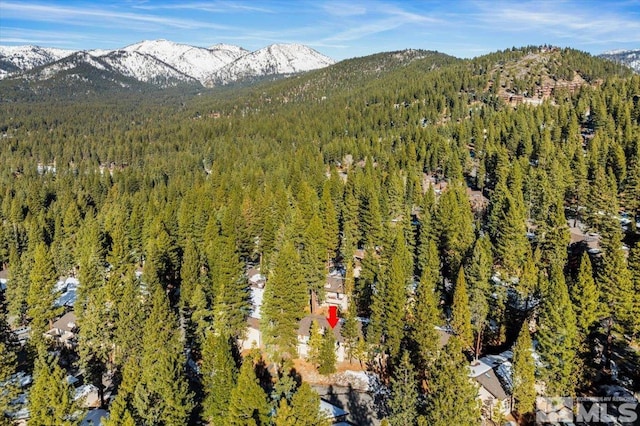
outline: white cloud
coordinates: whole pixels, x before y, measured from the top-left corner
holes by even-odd
[[[153,28],[170,27],[180,29],[230,29],[230,27],[197,20],[176,18],[147,14],[125,12],[112,8],[92,8],[51,5],[16,3],[3,1],[2,6],[3,18],[24,19],[25,15],[32,21],[64,23],[79,26],[90,26],[113,27],[114,24],[138,30],[145,30],[139,25],[151,24]]]

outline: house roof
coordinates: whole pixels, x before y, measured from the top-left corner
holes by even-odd
[[[320,400],[320,410],[326,413],[329,418],[333,419],[341,417],[348,415],[348,412],[339,407],[324,400]]]
[[[345,293],[344,284],[344,278],[339,275],[328,275],[324,288],[326,292]]]
[[[53,324],[53,328],[65,331],[72,332],[76,326],[77,322],[77,319],[74,312],[70,311],[57,320]]]
[[[309,336],[312,321],[316,321],[320,327],[322,327],[325,329],[331,329],[327,320],[324,316],[320,315],[308,315],[300,320],[298,331],[298,336]],[[344,340],[341,335],[342,320],[341,322],[340,320],[333,330],[332,330],[336,339],[336,341],[342,343]]]
[[[508,397],[496,375],[495,371],[492,368],[473,378],[482,386],[492,395],[497,399],[501,401],[507,399]]]
[[[249,316],[247,319],[248,326],[257,330],[259,330],[259,319]]]
[[[439,343],[440,347],[443,347],[447,345],[449,339],[452,335],[452,334],[448,329],[444,327],[440,327],[436,326],[435,328],[439,336]]]

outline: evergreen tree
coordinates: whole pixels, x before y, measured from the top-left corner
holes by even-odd
[[[417,353],[420,360],[419,368],[423,369],[435,359],[439,346],[439,336],[435,327],[440,325],[439,299],[436,286],[439,279],[437,250],[434,240],[429,243],[431,254],[429,257],[433,261],[426,265],[416,291],[413,323],[411,327],[411,337],[416,346]]]
[[[27,300],[29,307],[27,314],[31,317],[31,336],[39,350],[43,348],[43,335],[57,315],[62,309],[54,307],[55,296],[54,289],[57,279],[52,260],[44,243],[40,243],[35,247],[33,266],[29,275],[30,286]]]
[[[473,336],[471,320],[471,313],[469,307],[469,301],[465,277],[463,268],[460,268],[456,282],[453,297],[451,324],[454,331],[455,332],[464,348],[468,349],[473,347]]]
[[[628,268],[631,274],[633,286],[633,292],[634,296],[633,303],[633,310],[636,321],[632,325],[632,332],[636,337],[640,331],[640,323],[637,318],[640,318],[640,242],[637,242],[630,250],[628,261]]]
[[[462,183],[458,181],[453,181],[444,192],[439,200],[435,220],[435,225],[439,232],[440,249],[442,254],[444,269],[443,275],[452,279],[460,267],[462,261],[468,253],[473,244],[474,239],[473,224],[473,218],[469,201]]]
[[[144,325],[142,341],[142,352],[140,360],[141,374],[135,387],[133,402],[138,417],[147,425],[157,424],[172,425],[180,425],[185,424],[190,416],[193,406],[192,397],[189,391],[184,370],[186,363],[184,356],[184,350],[178,330],[178,324],[174,315],[170,310],[168,301],[162,289],[157,286],[151,289],[151,311]]]
[[[10,404],[18,395],[18,385],[13,380],[9,380],[16,371],[17,363],[17,358],[16,349],[18,349],[18,343],[15,338],[14,334],[10,329],[6,319],[6,310],[5,295],[4,291],[0,290],[0,382],[2,386],[0,393],[0,425],[9,425],[11,422],[7,414],[10,410]]]
[[[570,295],[572,300],[577,320],[577,324],[581,333],[587,335],[591,326],[599,319],[601,315],[599,302],[600,298],[600,292],[595,282],[590,259],[588,254],[584,253],[581,258],[579,271],[576,282],[572,286]]]
[[[514,197],[508,195],[505,200],[504,207],[500,220],[496,226],[497,232],[495,244],[496,250],[496,256],[500,265],[500,269],[504,272],[507,277],[519,277],[521,273],[529,245],[526,235],[526,225],[523,207],[517,203]]]
[[[305,279],[308,285],[311,297],[318,301],[324,300],[324,285],[326,281],[327,269],[326,270],[327,254],[327,245],[325,239],[325,232],[323,228],[322,223],[318,215],[314,214],[304,233],[303,240],[303,248],[301,256],[305,274]]]
[[[122,369],[122,380],[119,385],[116,397],[110,405],[110,414],[105,426],[123,426],[133,424],[138,424],[143,423],[137,414],[133,403],[135,388],[142,373],[140,364],[137,358],[132,356],[127,360]]]
[[[200,274],[201,266],[200,257],[195,242],[191,239],[187,239],[183,255],[180,271],[181,284],[180,285],[180,306],[183,308],[188,307],[196,287],[201,283],[201,278]]]
[[[401,342],[404,336],[404,330],[407,300],[407,290],[412,274],[412,257],[406,246],[404,235],[401,229],[396,229],[396,238],[391,251],[388,270],[382,276],[378,287],[376,283],[376,292],[373,296],[371,326],[375,328],[371,335],[373,344],[378,344],[381,337],[383,340],[383,346],[392,357],[396,357],[399,353]]]
[[[489,240],[486,236],[482,236],[476,240],[469,265],[465,269],[465,276],[467,280],[469,289],[469,305],[471,317],[471,322],[475,336],[475,340],[474,351],[477,359],[481,350],[482,338],[489,311],[490,285],[491,272],[493,263],[491,253],[491,244]]]
[[[266,285],[261,314],[262,318],[261,325],[265,345],[274,360],[290,359],[297,355],[297,336],[298,324],[304,313],[304,309],[307,305],[307,292],[303,274],[300,264],[300,257],[291,242],[285,242],[277,256],[272,270]]]
[[[229,409],[226,424],[230,426],[265,426],[269,424],[269,407],[267,401],[267,395],[261,387],[256,376],[254,369],[253,355],[249,354],[244,360],[239,372],[237,384],[231,392],[229,400]]]
[[[332,329],[326,329],[322,337],[322,342],[318,356],[318,364],[319,362],[318,372],[323,375],[335,373],[336,369],[336,340]]]
[[[541,311],[538,320],[539,328],[536,334],[539,345],[540,360],[542,364],[541,375],[546,384],[546,395],[572,395],[574,391],[575,358],[578,345],[576,319],[570,300],[567,287],[563,273],[559,266],[553,266],[551,270],[549,280],[543,288],[542,295],[543,299]]]
[[[515,410],[523,415],[533,411],[536,396],[535,385],[535,368],[532,342],[529,330],[529,322],[525,320],[520,331],[513,350],[513,397],[515,401]]]
[[[388,421],[391,426],[408,426],[416,424],[418,398],[417,379],[407,351],[404,351],[397,367],[390,381],[391,395],[388,403],[389,411]]]
[[[544,217],[538,225],[536,238],[540,249],[543,262],[548,265],[554,265],[562,267],[566,264],[567,258],[567,247],[570,241],[569,231],[564,212],[564,206],[563,201],[559,194],[555,194],[556,198],[547,207],[544,212]]]
[[[326,244],[327,255],[328,259],[334,258],[337,253],[339,241],[339,228],[338,217],[334,203],[332,199],[329,184],[330,186],[331,181],[327,180],[323,188],[321,203],[320,205],[321,211],[322,224],[324,228],[325,234],[323,239]]]
[[[7,284],[6,295],[8,314],[15,318],[14,322],[21,325],[26,323],[28,305],[27,301],[30,287],[29,274],[30,262],[28,258],[28,252],[21,255],[15,247],[11,247],[9,254],[9,279]]]
[[[417,250],[417,259],[416,263],[418,276],[422,276],[424,269],[431,268],[436,262],[438,271],[440,269],[439,259],[436,246],[435,259],[431,244],[437,240],[437,231],[434,227],[434,217],[436,205],[435,202],[435,193],[432,186],[429,187],[422,201],[421,208],[421,216],[418,239]]]
[[[66,378],[66,374],[59,366],[55,358],[44,359],[46,355],[40,354],[36,360],[34,371],[34,379],[29,396],[29,407],[30,417],[27,424],[41,426],[70,426],[79,424],[82,413],[73,401],[73,390]]]
[[[203,417],[212,424],[223,424],[228,415],[230,396],[236,384],[237,369],[232,355],[230,343],[228,338],[222,335],[216,335],[210,331],[206,333],[206,337],[202,351],[202,364],[201,369],[203,389],[205,393],[205,397],[202,404],[203,410]]]
[[[429,390],[427,399],[426,424],[434,426],[465,425],[480,424],[480,405],[477,398],[477,387],[469,377],[469,366],[462,352],[462,346],[457,336],[452,336],[443,350],[439,355],[434,364],[429,370],[430,379],[428,384]]]
[[[308,351],[307,360],[311,363],[317,367],[320,363],[320,354],[322,349],[323,343],[323,334],[320,329],[320,327],[316,321],[312,320],[310,326],[308,346]]]
[[[351,363],[357,351],[358,341],[363,337],[355,311],[355,307],[353,305],[346,311],[344,323],[341,329],[341,334],[344,340],[345,351],[350,363]]]
[[[286,398],[282,398],[273,420],[274,426],[329,426],[329,421],[326,416],[320,409],[320,397],[311,387],[308,383],[303,382],[291,398],[291,404],[288,403]]]
[[[210,259],[211,275],[213,283],[214,304],[213,311],[217,329],[221,332],[236,337],[241,337],[246,329],[246,319],[251,309],[249,286],[243,271],[243,267],[240,261],[234,239],[230,236],[221,235],[214,239],[215,245],[214,254]]]

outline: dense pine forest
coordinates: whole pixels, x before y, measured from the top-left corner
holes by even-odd
[[[0,112],[0,278],[0,424],[77,425],[96,407],[109,411],[103,425],[327,425],[339,420],[320,407],[329,398],[310,377],[331,381],[337,371],[365,371],[370,402],[361,412],[335,398],[329,402],[347,411],[350,424],[427,425],[533,424],[536,396],[609,396],[612,389],[632,398],[640,389],[640,79],[623,67],[575,50],[542,46],[510,49],[466,61],[431,51],[392,52],[344,61],[323,69],[275,81],[213,90],[178,89],[154,92],[81,92],[56,100],[54,91],[40,98],[26,88],[4,87]],[[323,322],[332,292],[327,278],[338,277],[345,304],[338,308],[339,325],[334,329]],[[95,404],[86,404],[70,376],[98,394]],[[504,398],[481,378],[494,372]],[[258,271],[262,279],[258,292],[250,271]],[[299,333],[305,318],[309,319],[307,337]],[[259,317],[255,307],[257,291],[261,296]]]

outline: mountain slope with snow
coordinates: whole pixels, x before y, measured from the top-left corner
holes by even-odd
[[[197,80],[192,76],[186,74],[178,70],[153,56],[135,51],[126,51],[123,50],[111,52],[98,58],[107,63],[115,70],[126,76],[134,78],[139,81],[156,84],[164,87],[169,86],[176,82],[184,82],[195,83]]]
[[[32,46],[0,47],[0,79],[22,79],[34,83],[40,80],[49,80],[61,73],[77,68],[89,73],[89,75],[75,74],[84,79],[90,79],[94,69],[162,87],[174,86],[185,83],[214,86],[248,79],[253,80],[266,76],[285,75],[321,68],[333,64],[333,60],[306,46],[295,44],[277,44],[252,52],[238,46],[223,44],[217,44],[207,48],[197,47],[165,40],[144,41],[116,50],[101,50],[75,51]]]
[[[69,50],[50,48],[43,48],[36,46],[26,45],[28,46],[0,46],[0,79],[11,73],[29,70],[33,68],[51,63],[70,55],[74,53],[74,50]]]
[[[623,64],[633,69],[635,72],[640,73],[640,49],[626,50],[619,49],[602,53],[599,57]]]
[[[234,61],[250,52],[240,47],[228,45],[216,45],[209,49],[176,43],[166,40],[156,40],[154,41],[145,41],[125,47],[123,50],[129,52],[136,52],[146,54],[154,57],[164,62],[177,70],[198,80],[204,82],[215,71]]]
[[[291,74],[322,68],[335,63],[332,59],[306,46],[298,44],[274,44],[245,55],[219,70],[204,84],[211,86],[230,83],[235,81],[267,76]]]

